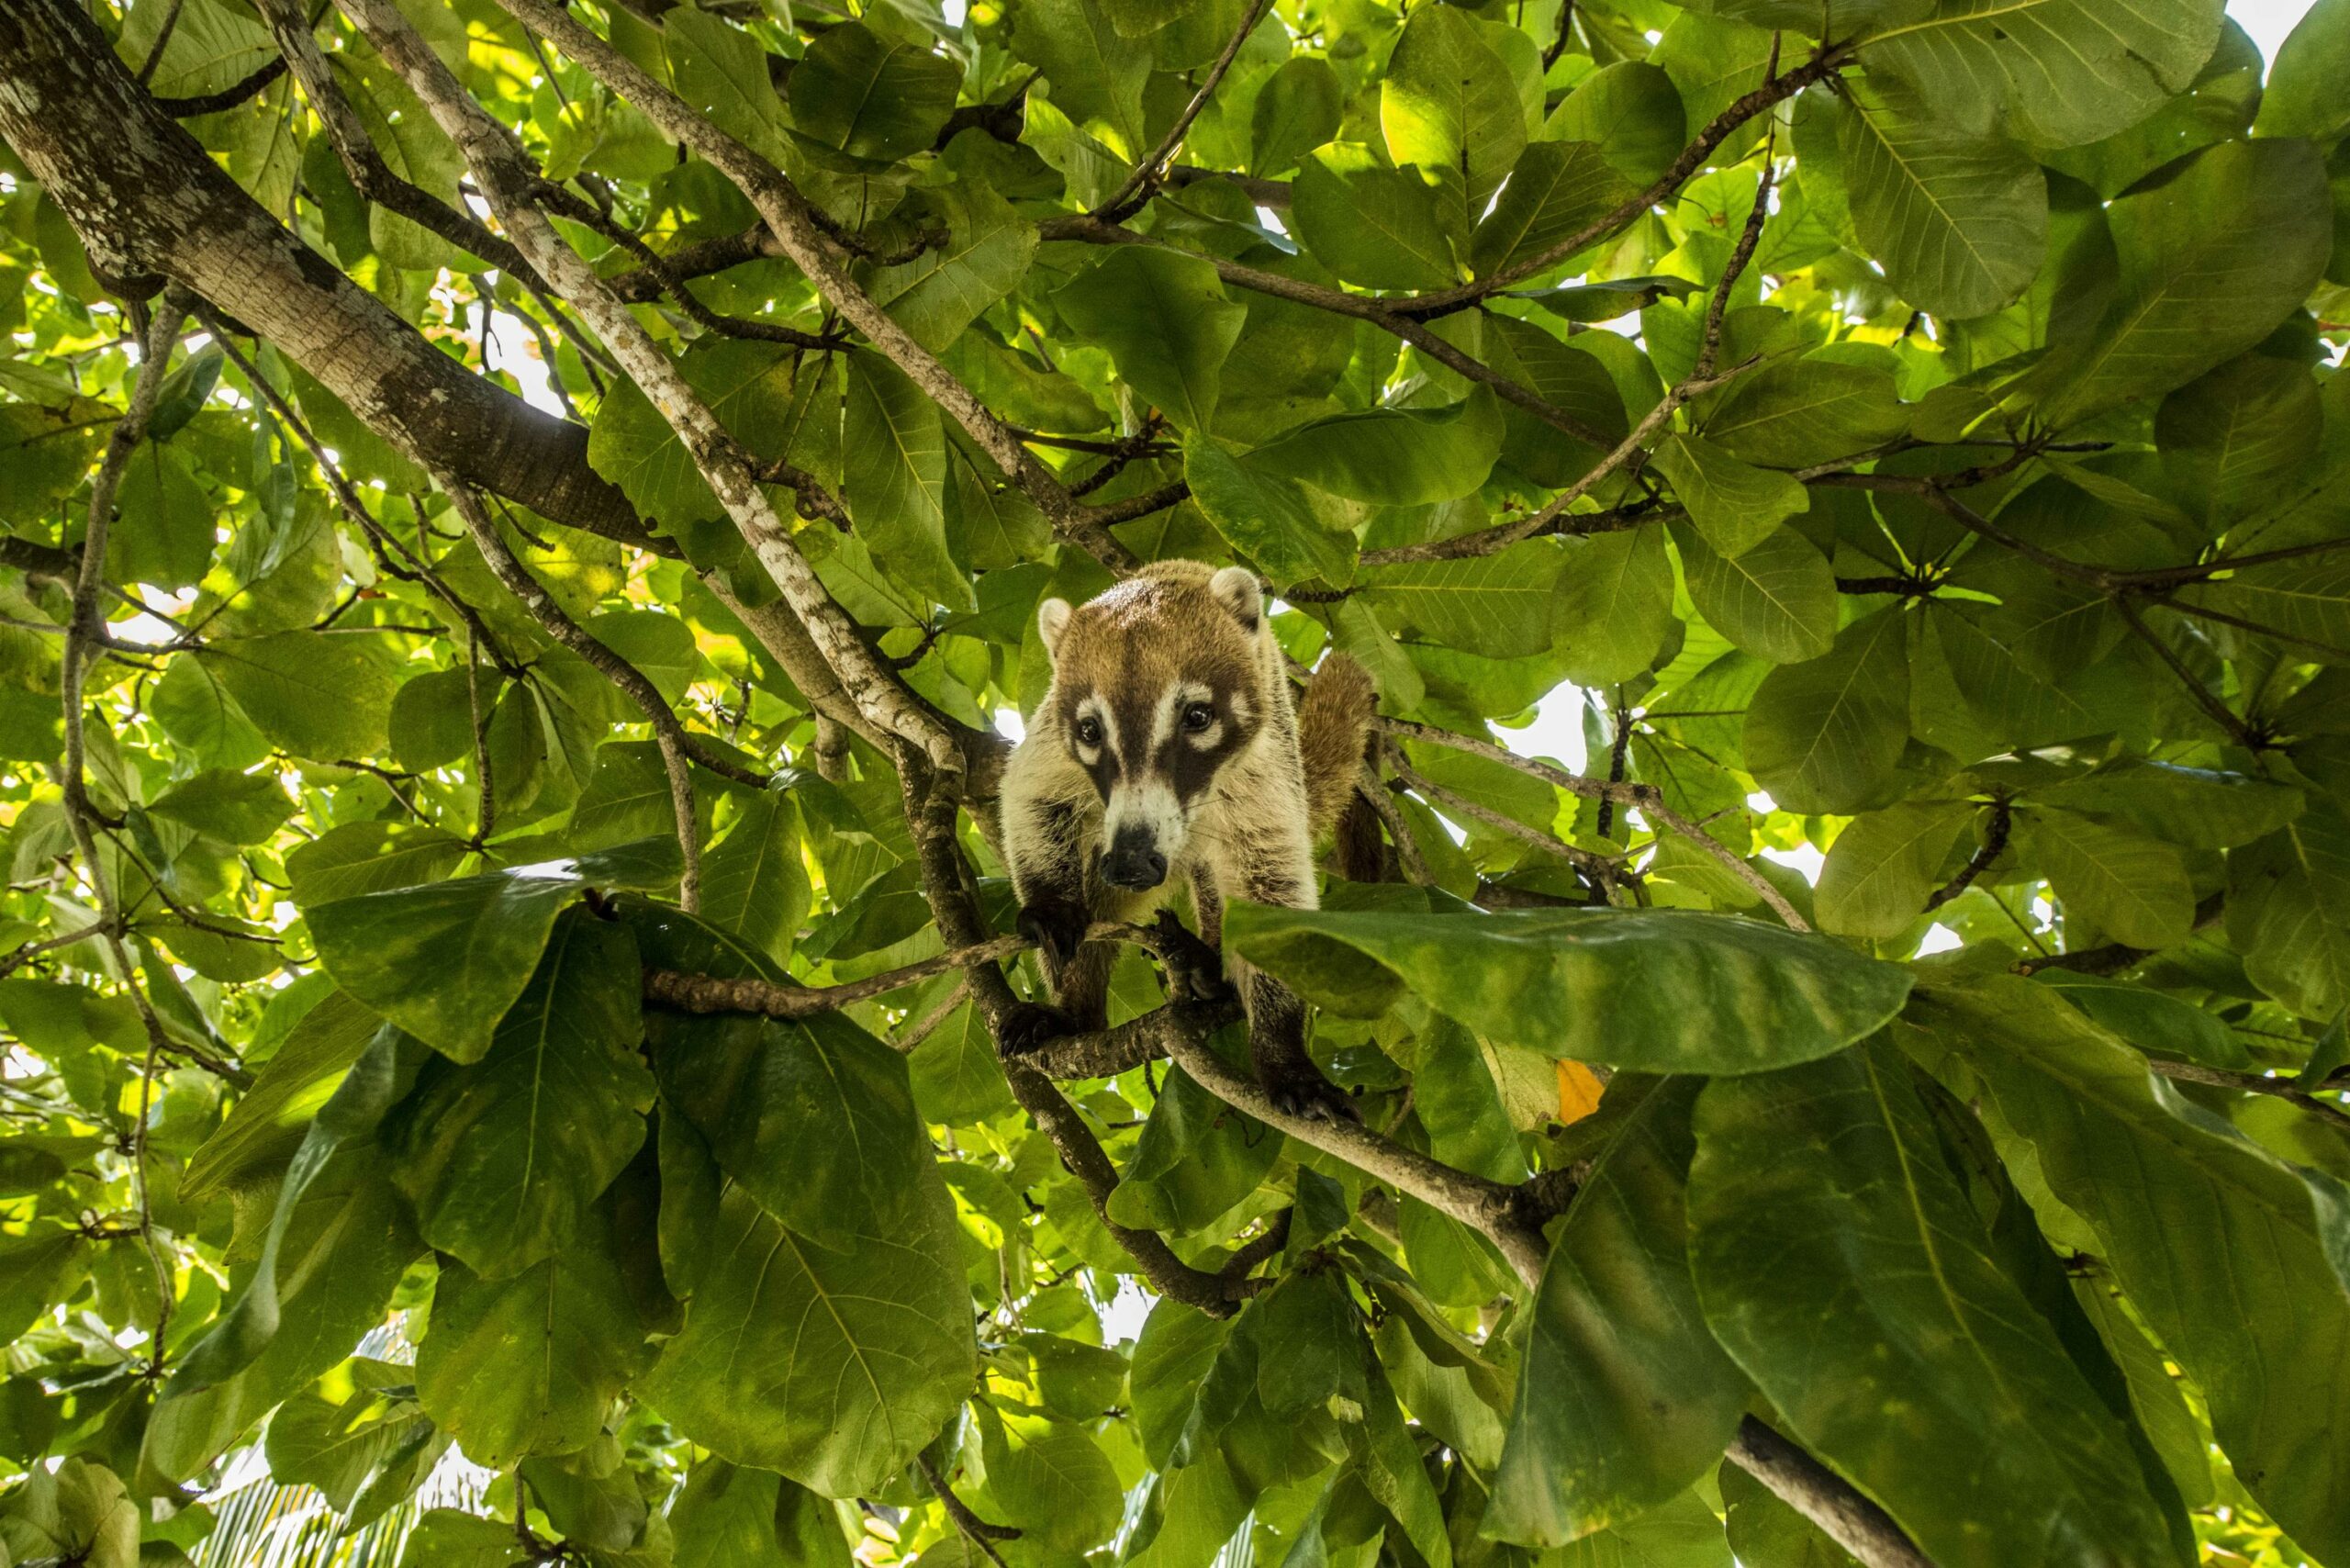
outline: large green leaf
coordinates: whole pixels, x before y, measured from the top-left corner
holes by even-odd
[[[1714,1081],[1698,1100],[1688,1193],[1690,1262],[1707,1323],[1804,1443],[1869,1489],[1938,1563],[2164,1562],[2170,1539],[2123,1428],[2103,1406],[2048,1326],[1996,1263],[1981,1224],[1942,1157],[1933,1125],[1899,1053],[1882,1042],[1777,1073]]]
[[[352,995],[459,1062],[476,1061],[490,1048],[496,1026],[529,984],[560,913],[578,897],[582,885],[572,877],[525,871],[500,873],[344,899],[309,909],[307,919],[323,966]]]
[[[2098,319],[2061,319],[2062,343],[2031,375],[2051,420],[2072,422],[2131,399],[2166,393],[2262,341],[2300,306],[2324,269],[2332,246],[2324,164],[2315,150],[2303,140],[2262,140],[2213,146],[2172,165],[2148,185],[2115,201],[2106,213],[2119,261],[2119,284]]]
[[[1169,1069],[1142,1136],[1108,1201],[1107,1217],[1131,1228],[1189,1232],[1203,1229],[1254,1191],[1280,1150],[1280,1139],[1257,1121],[1225,1106],[1179,1069]]]
[[[1600,147],[1582,140],[1539,140],[1525,146],[1492,211],[1480,221],[1472,242],[1472,257],[1479,274],[1490,274],[1544,252],[1586,229],[1637,193]]]
[[[2156,948],[2185,941],[2194,924],[2194,895],[2180,854],[2169,845],[2065,811],[2038,807],[2022,816],[2022,846],[2042,866],[2069,916],[2084,921],[2090,929],[2135,946]]]
[[[1452,500],[1473,492],[1485,479],[1499,451],[1504,428],[1498,400],[1489,389],[1479,387],[1465,401],[1439,409],[1409,410],[1376,409],[1311,422],[1287,433],[1252,454],[1255,464],[1270,473],[1293,478],[1351,499],[1395,507]]]
[[[1552,607],[1552,635],[1555,647],[1567,659],[1566,678],[1583,686],[1603,686],[1635,677],[1651,666],[1673,626],[1673,575],[1662,529],[1644,528],[1583,538],[1570,544],[1560,574]]]
[[[1740,918],[1671,911],[1539,911],[1485,915],[1295,911],[1236,902],[1226,915],[1226,949],[1277,974],[1315,1000],[1352,1013],[1404,988],[1489,1038],[1561,1057],[1655,1071],[1750,1072],[1823,1056],[1870,1032],[1897,1010],[1910,982],[1904,970],[1859,957],[1841,945]]]
[[[1483,25],[1458,7],[1437,6],[1413,10],[1381,83],[1380,119],[1390,153],[1398,164],[1416,164],[1427,172],[1456,171],[1463,177],[1469,210],[1480,211],[1515,164],[1527,143],[1527,114],[1507,64],[1488,40]]]
[[[1342,585],[1354,576],[1356,552],[1352,537],[1325,528],[1298,482],[1269,471],[1255,454],[1237,458],[1206,437],[1196,437],[1186,443],[1184,471],[1194,502],[1232,548],[1248,558],[1279,590],[1313,577]]]
[[[659,1291],[650,1236],[627,1230],[629,1222],[602,1204],[560,1249],[500,1280],[484,1279],[460,1264],[444,1264],[433,1297],[430,1326],[417,1353],[415,1379],[420,1399],[440,1427],[452,1432],[475,1463],[502,1468],[527,1455],[565,1453],[583,1448],[599,1434],[610,1401],[653,1357],[640,1305],[647,1291]]]
[[[1817,886],[1817,916],[1822,928],[1836,934],[1889,939],[1903,932],[1924,909],[1959,834],[1978,809],[1966,801],[1919,799],[1856,816],[1841,831],[1827,854]]]
[[[859,1236],[846,1251],[830,1251],[782,1227],[740,1186],[727,1192],[706,1238],[705,1262],[680,1332],[666,1342],[658,1361],[636,1385],[643,1397],[693,1439],[738,1463],[776,1470],[829,1497],[867,1495],[929,1442],[969,1393],[976,1365],[972,1321],[950,1206],[936,1176],[924,1166],[908,1225],[893,1233]]]
[[[1883,72],[1917,95],[1930,114],[1980,134],[2003,126],[2032,144],[2063,147],[2096,140],[2137,121],[2166,96],[2185,91],[2213,51],[2222,8],[2217,0],[1940,0],[1927,16],[1892,19],[1874,30],[1860,57],[1872,71]]]
[[[1221,368],[1247,318],[1246,308],[1227,298],[1212,263],[1200,257],[1153,247],[1124,248],[1061,288],[1053,297],[1055,308],[1078,333],[1107,350],[1133,391],[1187,431],[1205,431],[1211,424],[1220,392]]]
[[[1740,649],[1777,664],[1796,664],[1828,655],[1834,640],[1837,602],[1833,573],[1821,553],[1796,531],[1782,527],[1734,558],[1718,554],[1695,529],[1675,524],[1672,535],[1681,554],[1690,599],[1706,620]]]
[[[848,359],[843,426],[845,500],[863,539],[879,554],[891,577],[954,609],[972,605],[969,579],[949,555],[946,531],[946,450],[942,414],[902,371],[877,354],[857,353]]]
[[[800,816],[789,798],[768,792],[751,799],[741,811],[729,833],[703,856],[701,917],[743,937],[778,962],[786,959],[811,906],[811,890],[803,860]]]
[[[1785,809],[1805,812],[1851,812],[1871,803],[1897,766],[1909,736],[1910,684],[1906,626],[1898,609],[1886,609],[1841,631],[1830,653],[1807,662],[1781,666],[1765,676],[1748,710],[1743,743],[1748,767],[1759,783]]]
[[[1526,540],[1494,554],[1379,568],[1366,575],[1360,601],[1399,630],[1437,644],[1496,658],[1520,657],[1547,650],[1551,644],[1552,602],[1561,565],[1560,546],[1550,540]]]
[[[1985,315],[2012,301],[2038,274],[2046,243],[2049,201],[2042,171],[2020,146],[1998,135],[1971,132],[1934,115],[1914,113],[1897,103],[1860,96],[1838,119],[1839,144],[1853,226],[1861,241],[1884,264],[1887,281],[1910,305],[1937,315],[1961,319]]]
[[[1345,281],[1373,288],[1440,288],[1459,280],[1459,269],[1451,227],[1441,213],[1441,195],[1416,169],[1397,170],[1382,166],[1356,149],[1349,157],[1335,147],[1305,158],[1292,185],[1292,221],[1298,238],[1315,258]]]
[[[1682,1492],[1717,1461],[1738,1424],[1751,1389],[1703,1321],[1687,1261],[1684,1182],[1694,1146],[1688,1121],[1701,1081],[1670,1078],[1646,1092],[1580,1190],[1548,1260],[1537,1294],[1508,1439],[1484,1518],[1485,1533],[1530,1545],[1556,1545],[1634,1518]],[[1620,1077],[1608,1091],[1612,1098],[1635,1087]]]
[[[211,642],[192,656],[235,700],[241,711],[269,742],[300,756],[324,761],[368,757],[384,748],[396,681],[378,645],[361,636],[303,630]]]
[[[1853,458],[1907,432],[1913,411],[1897,399],[1893,375],[1878,366],[1825,358],[1802,357],[1780,360],[1735,383],[1705,422],[1705,437],[1738,459],[1775,468],[1795,469]]]
[[[754,1016],[659,1014],[652,1026],[653,1057],[664,1107],[693,1124],[727,1175],[794,1231],[831,1249],[852,1247],[860,1237],[894,1233],[915,1222],[932,1196],[922,1178],[934,1159],[912,1102],[904,1058],[834,1014],[788,1021]]]
[[[2054,1197],[2090,1224],[2123,1291],[2209,1401],[2214,1432],[2244,1484],[2280,1524],[2318,1558],[2350,1551],[2350,1484],[2328,1455],[2335,1414],[2350,1397],[2350,1362],[2337,1348],[2350,1346],[2350,1209],[2338,1182],[2276,1158],[2147,1071],[2143,1058],[2045,991],[2016,980],[1995,979],[1934,988],[1918,1002],[1915,1021],[1978,1073],[2000,1117],[2030,1148]]]
[[[903,39],[887,39],[861,23],[852,21],[823,30],[795,66],[789,83],[790,112],[798,129],[858,157],[892,161],[930,147],[954,108],[960,76],[951,60]]]
[[[1658,444],[1651,458],[1657,472],[1668,481],[1699,532],[1718,554],[1725,558],[1741,555],[1769,537],[1788,518],[1809,508],[1809,495],[1806,487],[1787,474],[1754,466],[1706,437],[1675,431]]]
[[[426,1064],[412,1097],[390,1117],[386,1135],[396,1151],[395,1178],[412,1200],[425,1238],[482,1276],[500,1280],[565,1248],[592,1204],[643,1143],[654,1082],[635,1051],[643,1028],[635,943],[625,927],[576,913],[558,923],[528,984],[497,1025],[487,1053],[467,1066],[439,1058]]]

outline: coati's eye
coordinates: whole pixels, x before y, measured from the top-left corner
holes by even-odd
[[[1080,744],[1089,747],[1098,746],[1102,744],[1103,734],[1102,723],[1097,718],[1089,715],[1079,720],[1073,732]]]
[[[1204,731],[1214,723],[1215,715],[1212,705],[1204,702],[1195,702],[1187,706],[1182,711],[1182,724],[1187,732],[1197,733]]]

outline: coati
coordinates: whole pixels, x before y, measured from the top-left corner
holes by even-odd
[[[1082,939],[1091,921],[1135,921],[1188,882],[1201,937],[1211,949],[1219,944],[1223,902],[1231,897],[1301,909],[1317,906],[1313,839],[1339,817],[1360,777],[1376,695],[1362,666],[1335,652],[1323,661],[1301,705],[1293,704],[1257,576],[1243,567],[1164,560],[1078,607],[1054,598],[1038,607],[1038,628],[1052,666],[1052,682],[1005,770],[1001,797],[1002,848],[1021,902],[1020,929],[1037,942],[1053,1008],[1029,1005],[1006,1032],[1007,1049],[1030,1049],[1062,1033],[1102,1028],[1114,946]],[[1353,1116],[1350,1101],[1321,1077],[1305,1052],[1305,1004],[1275,978],[1235,964],[1259,1079],[1278,1108],[1293,1114]]]

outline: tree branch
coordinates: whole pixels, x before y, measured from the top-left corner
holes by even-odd
[[[1136,560],[1020,442],[1000,419],[846,274],[811,206],[783,173],[718,128],[551,0],[500,0],[505,8],[533,31],[552,42],[605,86],[640,109],[663,132],[703,157],[744,191],[786,254],[834,308],[936,402],[1038,507],[1056,532],[1114,569],[1131,569]]]
[[[2151,1070],[2163,1077],[2270,1096],[2289,1102],[2345,1129],[2350,1129],[2350,1114],[2339,1103],[2316,1096],[2289,1079],[2277,1079],[2256,1073],[2212,1068],[2199,1063],[2148,1057],[2146,1064]]]
[[[1205,78],[1158,145],[1139,162],[1113,195],[1094,209],[1094,215],[1113,222],[1121,221],[1147,203],[1164,176],[1164,166],[1170,161],[1191,128],[1223,81],[1240,50],[1270,6],[1271,0],[1252,0],[1246,15],[1209,69]]]
[[[1935,1568],[1886,1511],[1797,1445],[1751,1415],[1743,1419],[1727,1455],[1869,1568]]]

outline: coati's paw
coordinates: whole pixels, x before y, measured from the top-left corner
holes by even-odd
[[[1057,969],[1073,960],[1091,925],[1090,914],[1082,906],[1072,902],[1055,900],[1022,905],[1015,923],[1018,934],[1036,943],[1049,967]]]
[[[1032,1054],[1056,1040],[1079,1032],[1075,1020],[1058,1008],[1036,1002],[1020,1002],[1005,1015],[999,1031],[999,1042],[1005,1055],[1018,1057]]]
[[[1312,1121],[1347,1121],[1360,1124],[1362,1116],[1351,1097],[1308,1065],[1265,1078],[1262,1085],[1275,1110],[1290,1117]]]
[[[1170,1001],[1209,1002],[1229,998],[1233,990],[1224,975],[1219,952],[1184,926],[1169,910],[1159,911],[1155,928],[1159,962],[1165,973],[1166,992]]]

